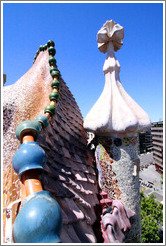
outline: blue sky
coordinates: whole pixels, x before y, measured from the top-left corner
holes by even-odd
[[[23,75],[28,71],[33,64],[33,58],[40,45],[44,45],[51,38],[55,43],[57,64],[63,78],[69,87],[77,102],[84,118],[100,96],[103,89],[105,81],[102,69],[106,56],[98,50],[96,38],[97,33],[106,21],[112,19],[124,27],[124,44],[120,50],[115,54],[121,65],[120,79],[124,88],[127,92],[149,115],[152,121],[163,120],[163,5],[161,2],[141,3],[113,3],[109,2],[105,3],[98,2],[88,3],[58,3],[54,2],[50,3],[43,2],[35,3],[6,3],[3,4],[3,73],[7,74],[7,81],[6,86],[14,83]]]

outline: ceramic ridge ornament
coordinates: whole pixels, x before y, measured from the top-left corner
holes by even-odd
[[[123,44],[124,32],[124,28],[112,20],[105,22],[102,28],[98,31],[97,36],[98,47],[101,52],[106,53],[107,51],[107,56],[104,65],[103,70],[105,77],[105,86],[102,93],[99,98],[86,117],[84,123],[84,127],[87,131],[92,132],[96,134],[101,136],[122,137],[129,137],[135,135],[139,132],[145,131],[151,127],[151,122],[149,117],[145,111],[130,97],[124,89],[120,81],[119,75],[120,69],[120,65],[118,61],[115,56],[114,52],[119,50]]]

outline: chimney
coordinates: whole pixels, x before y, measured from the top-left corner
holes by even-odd
[[[112,20],[105,22],[102,28],[98,31],[97,36],[98,49],[103,53],[108,53],[103,67],[103,71],[105,76],[105,86],[99,98],[86,117],[84,123],[85,129],[95,135],[96,143],[95,155],[98,174],[99,186],[102,192],[107,192],[109,199],[116,200],[120,200],[126,208],[132,210],[135,214],[131,222],[131,230],[125,234],[125,242],[137,243],[141,242],[141,218],[139,175],[138,140],[138,133],[150,129],[151,125],[151,122],[147,114],[127,93],[124,89],[120,81],[119,73],[120,71],[120,65],[114,54],[123,46],[124,29],[121,25],[117,24]]]

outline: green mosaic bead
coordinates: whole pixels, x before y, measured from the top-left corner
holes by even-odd
[[[57,76],[59,79],[60,77],[60,72],[55,68],[51,68],[50,71],[50,73],[52,77]]]
[[[19,141],[22,142],[22,139],[24,135],[31,135],[33,136],[35,141],[36,141],[39,136],[40,136],[42,127],[41,128],[41,124],[37,121],[24,121],[22,122],[17,126],[16,131],[16,136]]]
[[[42,127],[46,128],[48,126],[49,122],[48,118],[46,116],[40,115],[42,116],[38,116],[38,117],[34,119],[39,122],[44,126]]]
[[[56,79],[54,79],[51,85],[52,88],[59,88],[60,86],[60,82]]]
[[[56,59],[54,57],[50,57],[52,58],[49,58],[49,65],[52,66],[50,65],[56,66]]]
[[[49,105],[45,107],[44,112],[45,113],[50,113],[52,115],[56,114],[55,113],[55,106],[53,105]]]
[[[36,54],[34,57],[34,60],[36,60],[37,56]]]
[[[36,55],[39,55],[40,51],[38,49],[36,52]]]
[[[46,50],[47,48],[47,44],[45,44],[44,46],[43,44],[43,49]]]
[[[51,100],[54,100],[58,101],[59,97],[59,96],[58,92],[52,92],[49,96],[50,101]]]
[[[47,46],[50,47],[54,47],[55,45],[55,43],[51,40],[50,39],[47,43]]]
[[[50,75],[53,71],[57,71],[58,73],[58,69],[55,67],[51,68],[50,69]]]
[[[51,47],[47,49],[49,50],[48,51],[49,55],[50,55],[54,56],[56,53],[56,52],[55,48]]]
[[[44,51],[44,49],[43,45],[40,45],[39,49],[40,51]]]
[[[59,80],[60,76],[60,73],[57,71],[52,71],[51,75],[54,79],[55,76],[57,76]]]

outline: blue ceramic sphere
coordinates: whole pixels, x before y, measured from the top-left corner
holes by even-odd
[[[56,243],[60,242],[60,234],[62,226],[62,217],[60,208],[57,202],[50,195],[48,191],[41,191],[36,193],[28,200],[24,200],[23,206],[16,218],[13,228],[13,237],[15,243]]]
[[[12,165],[17,174],[19,174],[19,178],[21,175],[21,174],[27,170],[34,169],[43,169],[44,166],[46,162],[46,155],[44,150],[40,147],[38,143],[34,142],[28,142],[21,144],[19,148],[16,153],[15,153],[12,161]]]

